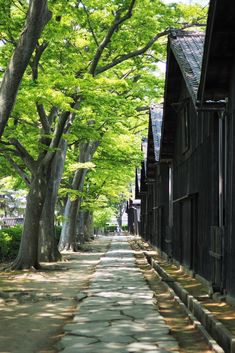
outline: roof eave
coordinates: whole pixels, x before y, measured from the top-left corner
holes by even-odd
[[[211,48],[213,31],[214,25],[215,16],[216,12],[217,0],[213,0],[215,1],[210,1],[210,4],[208,14],[207,22],[205,39],[204,44],[204,52],[203,56],[201,74],[199,86],[197,94],[197,101],[201,103],[201,105],[203,104],[205,92],[206,76],[208,65],[210,49]]]

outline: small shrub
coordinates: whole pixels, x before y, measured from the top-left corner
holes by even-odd
[[[107,232],[116,232],[117,230],[117,226],[115,225],[111,225],[105,228],[106,233]],[[126,231],[128,230],[128,226],[127,225],[123,225],[122,227],[122,231]]]
[[[10,260],[16,257],[19,249],[21,236],[22,234],[22,225],[18,225],[10,228],[2,228],[0,231],[0,259],[1,263],[3,261]]]
[[[110,225],[112,226],[109,226],[105,229],[107,233],[108,232],[115,232],[117,228],[118,227],[114,225]]]

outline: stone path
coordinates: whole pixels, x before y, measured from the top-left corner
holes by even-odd
[[[137,267],[133,253],[128,243],[126,236],[114,236],[110,247],[105,256],[101,258],[91,283],[88,295],[82,302],[78,308],[72,323],[65,326],[65,335],[60,343],[63,348],[62,353],[136,353],[143,352],[152,353],[177,352],[179,348],[175,339],[171,336],[169,328],[165,323],[153,302],[153,293],[149,288],[139,268]]]

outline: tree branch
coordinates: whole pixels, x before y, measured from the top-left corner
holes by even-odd
[[[90,16],[88,11],[86,7],[81,0],[80,2],[82,5],[87,16],[88,24],[93,37],[96,44],[98,48],[99,46],[99,44],[94,31],[90,20]]]
[[[0,136],[1,138],[14,105],[17,94],[22,78],[30,59],[35,47],[44,27],[51,18],[51,14],[48,9],[47,4],[47,0],[31,0],[30,3],[25,25],[24,31],[23,31],[5,72],[0,87]]]
[[[47,119],[48,119],[48,122],[51,128],[52,123],[54,122],[57,115],[58,115],[58,111],[59,111],[58,107],[54,106],[51,108],[51,110]]]
[[[46,165],[47,164],[51,161],[54,156],[55,152],[59,145],[61,137],[64,132],[66,124],[69,118],[71,113],[68,111],[64,111],[59,118],[59,120],[55,129],[54,135],[53,140],[52,138],[49,148],[48,146],[48,150],[43,159],[42,164]]]
[[[120,14],[121,10],[117,11],[115,18],[108,31],[105,37],[98,47],[91,64],[90,71],[90,75],[91,73],[94,77],[97,74],[96,69],[102,54],[104,50],[107,46],[111,40],[112,37],[114,33],[122,23],[129,19],[132,15],[132,13],[136,0],[131,0],[127,13],[122,17],[120,17]]]
[[[32,69],[32,75],[33,81],[36,81],[38,78],[38,68],[40,59],[43,53],[47,47],[49,43],[45,41],[40,45],[37,43],[35,50],[35,54],[33,59],[30,65]]]
[[[129,129],[129,131],[131,131],[135,130],[140,127],[143,127],[143,125],[145,125],[143,122],[139,124],[138,124],[135,126]],[[146,127],[144,127],[144,128],[145,128]]]
[[[148,106],[143,106],[141,107],[137,107],[136,110],[137,112],[148,111],[149,111],[150,107]]]
[[[64,111],[59,118],[56,127],[55,126],[54,136],[51,141],[49,147],[48,145],[48,150],[45,155],[42,159],[42,164],[46,165],[47,164],[52,160],[55,154],[55,150],[58,148],[62,135],[67,132],[75,116],[75,112]],[[71,106],[73,109],[77,109],[80,105],[80,101],[77,96],[74,102]],[[58,110],[55,106],[51,110],[51,114],[53,118],[54,114],[58,114]]]
[[[37,110],[40,120],[41,123],[45,134],[50,134],[51,131],[49,122],[48,121],[48,120],[44,107],[42,104],[36,103]]]
[[[25,163],[28,168],[29,168],[32,173],[34,173],[36,168],[36,163],[32,156],[31,156],[25,148],[17,139],[13,138],[9,140],[9,143],[14,146],[15,146],[16,150],[18,151],[19,155]]]
[[[136,131],[135,130],[134,135],[137,135],[143,132],[147,133],[145,132],[147,132],[147,128],[144,128],[138,131]]]
[[[30,186],[30,181],[29,177],[21,167],[9,156],[5,154],[3,154],[4,158],[9,162],[16,171],[22,178],[25,182],[27,186]]]
[[[13,154],[18,157],[22,157],[21,156],[17,150],[7,147],[5,148],[0,147],[0,152],[4,153],[2,154],[6,153],[10,153]],[[9,143],[5,143],[1,142],[1,144],[9,146],[10,145]]]
[[[43,129],[42,134],[40,140],[40,144],[44,145],[48,147],[50,145],[51,141],[51,137],[49,136],[45,136],[45,134],[48,135],[50,135],[52,131],[52,125],[56,118],[58,114],[59,109],[55,106],[52,107],[50,111],[49,116],[47,116],[44,108],[42,104],[40,104],[36,103],[37,108],[40,119],[40,121],[42,124]],[[40,155],[39,158],[39,160],[43,159],[46,153],[45,154],[45,150],[43,150]]]
[[[95,141],[91,142],[90,147],[90,149],[91,159],[100,145],[102,143],[100,142],[102,141]]]
[[[131,58],[139,56],[143,54],[157,41],[164,36],[166,36],[170,34],[174,29],[170,28],[167,29],[157,34],[152,38],[149,41],[146,45],[139,49],[133,51],[126,54],[121,55],[117,58],[113,60],[108,64],[97,68],[95,70],[94,75],[97,75],[108,70],[113,67]],[[202,26],[201,24],[197,22],[192,22],[194,23],[189,23],[185,24],[179,29],[183,30],[191,27],[198,26]],[[176,31],[179,30],[177,27]]]
[[[19,124],[20,123],[22,123],[24,125],[33,126],[31,127],[37,128],[39,127],[39,123],[35,121],[36,122],[29,121],[23,120],[25,119],[18,117],[16,114],[16,116],[12,114],[12,117],[14,121],[14,124],[15,126]]]
[[[64,133],[67,133],[73,122],[75,118],[76,114],[77,113],[73,112],[72,113],[71,112],[67,122],[66,121],[66,125],[64,129]],[[74,104],[73,109],[78,109],[80,107],[80,103],[81,101],[79,100]]]

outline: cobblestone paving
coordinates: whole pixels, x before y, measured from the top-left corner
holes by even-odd
[[[66,334],[61,341],[62,353],[136,353],[143,352],[152,353],[177,352],[179,348],[175,339],[171,336],[169,328],[165,323],[153,302],[153,293],[149,288],[141,272],[135,263],[135,259],[132,251],[128,243],[126,236],[114,236],[110,248],[104,257],[102,257],[91,282],[90,289],[80,305],[75,315],[72,323],[66,325],[64,329]]]

